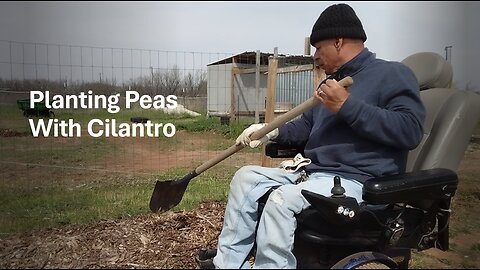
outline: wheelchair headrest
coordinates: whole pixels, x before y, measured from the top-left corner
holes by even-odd
[[[401,62],[412,70],[417,78],[421,90],[433,88],[449,88],[453,77],[453,70],[451,64],[438,54],[431,52],[420,52],[407,57]]]

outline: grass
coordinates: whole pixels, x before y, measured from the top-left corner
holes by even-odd
[[[15,130],[23,134],[30,134],[30,129],[28,125],[28,120],[23,115],[21,110],[15,106],[11,105],[3,105],[3,103],[0,107],[0,128],[7,128]]]
[[[202,116],[192,119],[183,119],[175,121],[177,128],[185,130],[192,132],[200,132],[213,131],[223,135],[225,138],[234,140],[239,136],[246,127],[247,127],[254,122],[250,119],[246,118],[231,122],[229,125],[223,125],[218,117],[212,117]]]
[[[0,189],[0,211],[2,215],[0,222],[0,236],[6,236],[16,233],[68,224],[79,224],[93,222],[102,219],[122,218],[135,215],[149,213],[148,203],[153,189],[155,179],[149,178],[130,178],[120,176],[76,186],[53,186],[38,188],[33,188],[20,186]],[[205,172],[190,183],[181,202],[173,210],[190,210],[203,201],[216,200],[225,200],[227,195],[229,182],[234,172],[223,169],[212,172]],[[183,175],[176,172],[163,175],[157,175],[157,179],[172,179]]]
[[[236,169],[231,167],[219,166],[207,171],[190,182],[180,204],[175,209],[181,209],[190,210],[198,206],[199,203],[205,201],[226,201],[228,195],[230,180],[231,180]]]
[[[182,169],[169,170],[161,174],[145,176],[140,174],[90,170],[101,167],[113,155],[122,155],[123,142],[116,143],[112,138],[83,136],[78,138],[31,137],[27,119],[16,106],[0,106],[0,129],[12,129],[23,136],[1,137],[0,145],[0,177],[5,180],[0,181],[0,237],[32,230],[70,224],[82,224],[102,219],[121,218],[150,212],[148,204],[156,179],[174,179],[185,175],[189,171]],[[176,147],[185,145],[185,140],[192,136],[215,134],[225,139],[207,140],[206,150],[223,150],[230,146],[234,140],[249,123],[245,121],[236,121],[228,125],[222,125],[218,118],[202,116],[194,118],[186,115],[169,115],[159,111],[134,108],[130,110],[123,110],[116,114],[111,114],[103,110],[55,110],[55,118],[60,120],[73,119],[83,126],[92,119],[116,119],[117,123],[130,121],[130,117],[137,116],[150,118],[153,122],[170,122],[186,133],[170,138],[151,138],[151,144],[159,151],[175,151]],[[219,165],[198,176],[190,183],[180,204],[172,210],[188,210],[197,206],[201,201],[216,200],[226,200],[230,180],[236,168],[232,166]],[[201,146],[191,145],[192,150]]]
[[[54,165],[65,166],[71,166],[74,164],[89,165],[94,164],[99,160],[103,159],[115,149],[115,145],[110,143],[104,138],[92,138],[88,136],[84,138],[70,138],[60,141],[54,138],[13,137],[2,138],[3,142],[0,145],[0,151],[2,154],[2,159],[11,161]]]
[[[75,188],[57,187],[53,187],[36,190],[32,190],[19,188],[1,192],[1,204],[0,208],[4,216],[1,222],[1,234],[7,234],[14,233],[66,224],[75,224],[89,222],[104,218],[117,218],[125,215],[145,212],[138,203],[141,197],[146,195],[146,186],[121,183],[113,183],[108,185],[104,184],[96,184],[96,186]]]
[[[221,125],[219,117],[210,117],[203,115],[197,117],[193,117],[186,114],[168,114],[161,111],[152,109],[148,110],[142,109],[138,107],[121,110],[116,114],[109,113],[105,110],[96,109],[86,110],[78,110],[70,109],[56,110],[54,119],[63,120],[73,119],[75,123],[80,123],[82,128],[86,128],[86,124],[93,119],[98,119],[102,120],[109,119],[115,119],[117,123],[129,123],[131,117],[144,117],[149,119],[154,123],[171,123],[175,125],[178,130],[185,130],[191,132],[197,132],[214,131],[225,136],[228,139],[235,139],[249,125],[253,123],[253,119],[245,118],[232,122],[228,125]],[[0,128],[7,128],[15,130],[22,133],[30,134],[30,128],[28,118],[24,117],[21,110],[12,105],[2,105],[0,108]],[[40,119],[37,117],[29,117],[35,120]]]

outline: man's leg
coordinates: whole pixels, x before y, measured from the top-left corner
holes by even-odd
[[[301,193],[301,189],[305,189],[326,196],[331,196],[331,189],[333,186],[333,174],[321,173],[315,173],[310,176],[308,180],[297,185],[284,185],[272,192],[264,208],[259,225],[257,233],[257,252],[255,258],[254,268],[274,268],[278,269],[287,268],[296,268],[296,259],[292,253],[294,241],[294,235],[297,225],[295,215],[310,206],[308,202]],[[346,191],[345,195],[356,198],[360,204],[362,195],[362,184],[356,181],[342,178],[342,185]]]
[[[258,219],[258,199],[264,195],[270,188],[287,184],[293,184],[300,174],[287,173],[281,169],[256,166],[246,166],[239,169],[236,173],[230,185],[230,190],[224,218],[224,224],[219,239],[217,253],[213,260],[214,264],[217,268],[249,268],[245,261],[254,243],[256,226]]]

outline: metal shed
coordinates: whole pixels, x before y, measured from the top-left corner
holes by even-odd
[[[256,52],[243,52],[209,64],[207,65],[208,71],[207,86],[207,109],[209,115],[220,116],[225,116],[254,115],[257,109],[260,115],[265,115],[269,57],[273,57],[273,53],[260,53],[258,69],[258,93],[256,89],[257,77]],[[278,55],[278,67],[276,85],[276,103],[275,110],[281,112],[289,109],[297,105],[310,97],[313,85],[313,59],[309,56],[292,56]],[[295,69],[299,66],[304,66],[301,71]],[[305,68],[305,65],[311,69]]]

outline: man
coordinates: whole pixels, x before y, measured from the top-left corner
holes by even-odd
[[[224,219],[224,225],[219,238],[217,254],[212,261],[216,268],[248,268],[247,256],[255,242],[255,229],[259,221],[256,238],[257,247],[254,268],[296,268],[296,260],[292,252],[296,223],[295,216],[310,205],[300,193],[303,188],[329,197],[335,175],[340,176],[347,195],[362,203],[362,185],[365,180],[374,177],[402,173],[405,169],[407,153],[418,145],[423,135],[422,125],[425,117],[425,110],[419,96],[419,87],[415,76],[410,69],[398,62],[388,62],[377,58],[363,45],[367,38],[362,25],[352,8],[345,4],[337,4],[329,7],[321,14],[313,27],[310,38],[311,43],[315,48],[314,61],[331,79],[327,79],[314,94],[320,104],[298,118],[276,129],[260,140],[251,141],[249,136],[264,124],[255,124],[246,129],[237,139],[237,143],[256,147],[269,140],[273,140],[282,144],[305,144],[305,155],[312,162],[304,167],[309,179],[302,181],[297,181],[302,175],[301,170],[292,173],[279,168],[268,168],[257,166],[245,166],[237,171],[232,181]],[[257,214],[257,200],[273,187],[278,187],[269,197],[259,220]],[[352,76],[354,83],[347,90],[336,82],[346,76]]]

